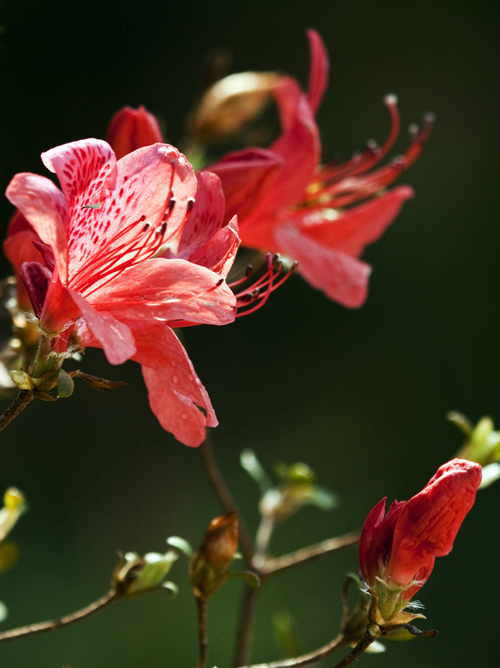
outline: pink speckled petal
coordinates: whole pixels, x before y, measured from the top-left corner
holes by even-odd
[[[190,322],[220,325],[234,321],[236,300],[232,292],[216,273],[185,260],[157,258],[145,261],[139,265],[126,270],[115,280],[89,296],[89,301],[99,305],[99,309],[106,310],[120,320],[134,318],[157,318],[164,321],[185,320]]]

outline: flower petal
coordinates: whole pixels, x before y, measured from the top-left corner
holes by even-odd
[[[98,311],[86,300],[77,293],[73,291],[68,291],[81,313],[89,330],[101,345],[109,362],[115,365],[121,364],[132,357],[136,351],[135,341],[131,331],[128,326],[117,320],[110,314],[104,311]]]
[[[308,29],[307,34],[309,41],[311,53],[308,99],[313,112],[316,112],[320,104],[328,84],[329,57],[323,41],[319,33],[312,29]]]
[[[225,278],[226,278],[234,262],[240,243],[236,218],[235,216],[226,227],[221,229],[203,246],[193,251],[188,258],[190,262],[207,268]]]
[[[211,172],[217,174],[221,180],[226,202],[226,220],[237,214],[240,228],[251,214],[253,210],[270,189],[283,165],[283,159],[273,152],[258,148],[251,148],[240,151],[229,153],[209,168]]]
[[[89,296],[89,301],[121,320],[134,318],[156,318],[165,321],[183,320],[198,323],[222,325],[234,321],[236,300],[228,286],[214,272],[185,260],[156,258],[143,262],[139,265],[126,270],[112,282],[107,284]]]
[[[138,327],[138,323],[129,323],[135,336],[137,352],[133,359],[143,365],[143,377],[148,388],[151,408],[164,429],[172,433],[180,441],[186,445],[196,447],[200,445],[205,438],[205,427],[216,427],[218,423],[207,392],[196,375],[194,368],[185,350],[173,331],[166,325],[151,320]]]
[[[360,537],[358,554],[361,573],[366,581],[369,582],[372,570],[377,567],[377,563],[373,564],[370,559],[371,555],[371,547],[373,539],[377,530],[384,518],[386,501],[387,497],[383,497],[374,507],[369,513],[363,525]]]
[[[65,198],[59,189],[48,179],[38,175],[27,173],[21,173],[14,176],[7,189],[6,195],[9,200],[22,214],[41,241],[52,248],[61,275],[65,276],[67,263],[66,224],[68,213]]]
[[[320,211],[306,217],[301,225],[307,236],[313,238],[324,246],[335,249],[354,257],[358,257],[363,251],[365,246],[377,240],[398,215],[405,201],[413,196],[413,189],[408,186],[400,186],[383,195],[345,211],[336,220],[329,220],[324,218]]]
[[[340,252],[325,247],[289,225],[280,227],[275,234],[278,250],[299,262],[299,271],[315,288],[323,290],[329,298],[349,308],[359,308],[367,298],[368,282],[371,271],[371,267],[365,263]]]
[[[224,226],[225,208],[225,200],[221,182],[218,176],[206,170],[197,174],[197,181],[196,200],[191,213],[184,227],[178,248],[178,254],[187,259],[191,251],[202,246],[213,237],[215,233]]]

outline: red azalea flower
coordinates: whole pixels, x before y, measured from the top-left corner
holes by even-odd
[[[382,606],[388,603],[389,612],[398,612],[398,605],[391,594],[397,593],[400,610],[424,584],[432,571],[436,557],[450,554],[455,537],[466,515],[473,506],[476,492],[482,477],[481,465],[465,460],[454,459],[439,468],[423,490],[406,502],[394,502],[385,515],[385,497],[368,514],[362,529],[359,546],[359,559],[361,573],[370,590],[375,593],[381,602],[382,617],[389,619]]]
[[[197,446],[204,440],[206,426],[217,426],[217,420],[206,391],[196,375],[187,354],[171,327],[204,323],[221,325],[234,321],[237,299],[223,280],[239,244],[234,220],[227,227],[223,222],[223,203],[217,177],[209,174],[201,178],[203,185],[197,194],[197,182],[191,164],[172,146],[158,144],[137,150],[118,161],[109,145],[101,140],[89,139],[60,146],[42,154],[43,163],[58,176],[62,192],[47,178],[26,173],[16,175],[7,189],[7,196],[26,220],[11,225],[5,251],[16,267],[25,258],[20,271],[42,330],[53,335],[53,348],[61,353],[72,331],[83,345],[102,347],[111,364],[119,364],[130,358],[142,363],[152,409],[164,428],[186,445]],[[212,227],[203,231],[203,243],[197,245],[194,228],[199,220],[210,220]],[[181,238],[178,258],[159,257],[166,245],[177,243]],[[34,240],[38,257],[33,255],[29,242]]]
[[[422,131],[413,130],[413,141],[406,153],[389,164],[371,171],[391,148],[399,132],[399,117],[396,98],[389,95],[385,100],[391,114],[392,126],[389,136],[382,149],[370,144],[364,153],[341,165],[320,165],[321,147],[318,130],[314,116],[327,85],[328,59],[323,43],[317,32],[310,30],[308,34],[311,50],[311,68],[308,93],[303,92],[295,80],[285,76],[277,86],[275,92],[280,110],[283,133],[268,150],[252,148],[228,154],[209,169],[220,176],[226,197],[228,215],[237,214],[242,243],[249,247],[282,253],[299,261],[299,272],[316,288],[324,290],[328,297],[348,307],[360,307],[366,299],[370,266],[358,259],[365,246],[377,240],[398,214],[405,200],[413,196],[412,188],[403,185],[385,193],[385,188],[417,159],[430,132],[431,117],[427,115]],[[369,201],[351,207],[364,199]]]

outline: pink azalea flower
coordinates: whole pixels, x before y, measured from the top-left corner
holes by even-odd
[[[45,166],[58,176],[62,192],[46,177],[25,173],[16,175],[7,189],[7,196],[24,218],[11,226],[5,250],[23,279],[42,330],[53,335],[53,348],[60,352],[74,334],[83,345],[102,347],[110,364],[120,364],[130,358],[142,364],[152,409],[164,428],[186,445],[197,446],[205,439],[205,427],[218,425],[210,400],[172,326],[203,324],[223,325],[234,321],[238,301],[224,280],[239,245],[235,222],[224,224],[224,201],[218,178],[209,174],[201,175],[199,188],[191,165],[174,147],[158,143],[132,152],[117,162],[110,145],[103,141],[90,139],[59,146],[41,155]],[[177,257],[165,257],[164,246],[177,245]]]
[[[303,92],[296,81],[288,77],[282,78],[275,91],[280,111],[283,133],[268,150],[252,148],[228,154],[209,168],[221,178],[226,198],[228,217],[237,214],[242,243],[248,247],[280,253],[298,260],[300,273],[315,287],[322,290],[332,299],[348,307],[360,307],[366,299],[371,267],[359,259],[366,245],[377,240],[399,213],[404,202],[414,194],[409,186],[400,186],[386,193],[385,188],[417,159],[430,132],[431,117],[427,115],[422,131],[414,130],[412,144],[405,154],[383,167],[372,170],[391,148],[399,132],[399,120],[396,97],[388,96],[385,101],[390,111],[392,126],[389,136],[381,149],[370,144],[364,153],[341,165],[320,165],[321,144],[314,116],[327,85],[328,59],[323,43],[317,32],[310,30],[308,34],[311,50],[311,68],[308,93]]]
[[[361,534],[359,546],[359,559],[362,576],[369,587],[376,592],[381,601],[389,601],[391,611],[395,608],[393,596],[387,596],[387,591],[401,591],[401,603],[404,607],[412,597],[423,585],[433,570],[435,557],[448,555],[453,547],[453,542],[466,515],[474,504],[476,491],[481,482],[482,470],[480,465],[466,460],[454,459],[439,468],[423,490],[406,502],[394,502],[385,514],[385,498],[380,501],[367,516]]]

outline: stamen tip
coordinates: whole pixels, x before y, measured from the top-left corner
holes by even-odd
[[[384,103],[388,106],[397,106],[398,102],[398,97],[394,94],[388,94],[383,98]]]

